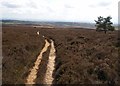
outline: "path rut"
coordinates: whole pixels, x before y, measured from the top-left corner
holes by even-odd
[[[51,47],[50,51],[49,58],[47,66],[47,69],[45,77],[45,82],[44,80],[45,84],[52,84],[53,80],[54,80],[53,75],[52,75],[55,68],[55,56],[56,58],[55,51],[54,43],[51,39]]]
[[[47,50],[50,45],[50,44],[46,39],[45,41],[45,45],[37,59],[34,64],[35,64],[31,70],[29,75],[28,75],[26,84],[35,84],[35,79],[36,79],[39,66],[40,63],[42,58],[42,54],[47,51]]]
[[[35,64],[31,70],[29,75],[28,75],[26,84],[32,84],[30,85],[35,84],[36,84],[35,81],[35,80],[37,77],[38,69],[42,59],[42,54],[47,51],[48,48],[51,44],[51,49],[50,50],[48,62],[47,67],[46,73],[44,79],[44,83],[42,84],[50,84],[48,85],[52,84],[53,80],[54,80],[53,76],[53,72],[55,68],[55,60],[56,56],[55,52],[56,52],[54,45],[54,41],[50,40],[51,42],[50,44],[47,40],[46,38],[45,41],[45,45],[37,59],[34,64]]]

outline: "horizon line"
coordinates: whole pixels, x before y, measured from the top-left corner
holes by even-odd
[[[21,19],[0,19],[0,21],[6,20],[17,21],[24,21],[28,22],[26,21],[31,22],[65,22],[68,23],[66,22],[75,23],[83,23],[96,24],[92,22],[80,21],[67,21],[55,20],[33,20]],[[118,22],[119,23],[115,23],[112,25],[119,25],[120,23]]]

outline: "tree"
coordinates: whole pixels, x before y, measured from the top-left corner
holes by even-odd
[[[95,27],[96,25],[96,31],[104,31],[106,33],[108,30],[113,31],[115,30],[114,26],[112,26],[113,23],[111,21],[112,17],[110,16],[109,16],[105,18],[104,18],[100,16],[99,15],[98,20],[95,20],[96,23]]]

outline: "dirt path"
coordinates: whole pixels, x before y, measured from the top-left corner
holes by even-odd
[[[44,80],[45,84],[52,84],[53,79],[54,79],[52,75],[54,70],[55,64],[55,56],[56,58],[55,51],[54,43],[51,39],[51,47],[49,56],[49,60],[48,61],[46,74]]]
[[[37,76],[37,71],[38,73],[37,69],[38,71],[39,65],[40,63],[42,58],[42,54],[47,51],[48,47],[49,45],[50,47],[50,43],[46,40],[45,41],[45,45],[40,54],[35,62],[35,64],[31,70],[29,75],[28,75],[26,84],[35,84],[35,80]]]
[[[42,84],[52,84],[52,83],[54,79],[52,75],[55,67],[55,56],[56,58],[55,51],[54,43],[51,39],[51,43],[50,44],[45,38],[45,45],[40,54],[35,62],[35,64],[33,68],[31,70],[29,76],[28,74],[26,85],[30,84],[32,84],[30,85],[35,84],[35,79],[37,78],[37,74],[40,63],[42,58],[42,54],[47,51],[48,48],[51,44],[51,49],[50,50],[48,62],[47,67],[46,73],[44,79],[44,83]]]

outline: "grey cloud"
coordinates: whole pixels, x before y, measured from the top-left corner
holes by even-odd
[[[89,7],[94,8],[97,6],[95,5],[89,5]]]
[[[110,5],[112,3],[110,2],[99,2],[101,3],[93,4],[92,4],[88,6],[92,8],[101,7],[105,7]]]
[[[47,6],[46,9],[50,12],[54,12],[54,11],[51,7]]]
[[[37,8],[37,6],[33,1],[29,1],[31,2],[27,3],[28,6],[32,8]]]
[[[69,5],[64,5],[66,9],[67,8],[75,8]]]
[[[6,2],[2,2],[2,4],[1,2],[2,6],[4,6],[8,8],[17,8],[21,6],[15,4]]]
[[[99,6],[107,6],[111,4],[110,2],[102,2],[97,5]]]

